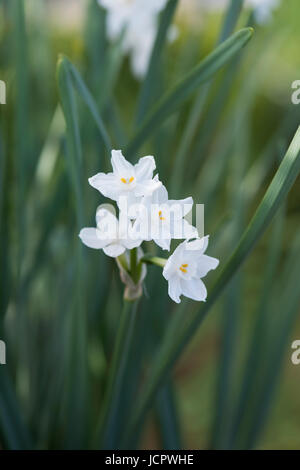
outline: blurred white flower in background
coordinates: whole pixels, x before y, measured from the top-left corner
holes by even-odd
[[[257,23],[264,24],[268,22],[272,19],[272,15],[273,11],[274,10],[278,7],[279,7],[281,0],[246,0],[246,4],[250,7],[254,8],[255,20],[256,18]]]
[[[155,41],[158,25],[158,16],[165,6],[168,0],[98,0],[98,3],[107,10],[107,33],[110,40],[115,41],[123,34],[122,46],[124,53],[129,53],[131,58],[131,64],[134,75],[138,78],[142,78],[146,73],[153,45]],[[174,39],[174,30],[170,27],[170,39]]]
[[[268,22],[272,19],[272,14],[275,9],[281,4],[281,0],[245,0],[245,7],[252,8],[254,9],[254,13],[256,22],[260,24],[264,24]],[[199,4],[203,7],[208,10],[222,10],[228,6],[231,0],[198,0]]]

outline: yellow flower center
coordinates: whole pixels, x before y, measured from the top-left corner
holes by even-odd
[[[123,178],[120,179],[122,183],[127,184],[129,184],[133,182],[134,181],[134,177],[130,177],[129,179]]]
[[[188,264],[182,264],[179,269],[182,271],[180,272],[187,273],[187,269],[186,269],[188,266]]]
[[[159,213],[159,219],[161,220],[165,220],[165,217],[162,216],[162,211],[159,211],[158,215]]]

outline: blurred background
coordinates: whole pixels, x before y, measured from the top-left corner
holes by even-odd
[[[115,263],[102,253],[80,246],[78,235],[81,226],[93,226],[95,210],[104,199],[88,185],[88,178],[104,168],[106,151],[94,121],[82,100],[75,98],[81,147],[80,197],[82,214],[78,218],[78,196],[74,192],[66,145],[64,116],[60,106],[56,75],[58,54],[65,54],[79,71],[96,102],[115,148],[124,148],[135,127],[135,114],[142,82],[133,75],[128,56],[106,38],[105,11],[95,0],[0,0],[0,79],[6,83],[6,105],[0,105],[0,212],[1,216],[0,271],[0,337],[7,346],[7,364],[0,367],[0,447],[60,448],[93,447],[106,379],[122,306],[123,289]],[[175,368],[172,378],[157,399],[140,439],[140,448],[233,448],[300,449],[300,368],[291,363],[291,342],[300,338],[299,299],[299,265],[300,188],[298,179],[284,205],[222,297],[211,311]],[[147,141],[134,160],[149,153],[155,156],[160,177],[166,184],[171,198],[193,196],[195,203],[205,203],[205,233],[210,235],[209,255],[219,257],[221,265],[229,257],[266,190],[299,124],[300,107],[291,103],[292,83],[300,78],[300,3],[296,0],[284,0],[272,13],[268,21],[258,25],[251,8],[245,7],[237,20],[235,30],[250,24],[255,27],[254,37],[241,54],[206,84]],[[229,2],[180,0],[175,14],[176,38],[165,45],[152,98],[153,102],[185,75],[217,45]],[[137,339],[132,356],[131,384],[126,391],[128,402],[132,403],[175,308],[180,308],[184,317],[197,306],[187,299],[178,307],[167,297],[167,284],[155,267],[149,267],[135,335]],[[80,407],[74,396],[74,386],[83,396]],[[208,276],[208,292],[213,275]]]

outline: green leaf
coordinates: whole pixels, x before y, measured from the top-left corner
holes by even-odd
[[[180,430],[178,417],[178,413],[176,405],[176,399],[174,391],[174,386],[172,381],[168,381],[168,383],[159,390],[156,400],[155,409],[157,419],[159,426],[159,432],[162,445],[162,448],[168,450],[182,449]]]
[[[256,387],[248,403],[249,407],[243,417],[233,443],[233,448],[252,449],[256,445],[266,422],[282,369],[283,361],[288,344],[292,328],[299,313],[300,292],[296,285],[300,275],[300,269],[298,259],[300,244],[300,237],[298,232],[288,253],[284,268],[274,284],[268,308],[261,323],[262,331],[260,342],[264,341],[261,356],[255,379]]]
[[[137,124],[141,121],[146,114],[149,108],[149,104],[153,102],[154,90],[156,84],[157,72],[158,68],[161,64],[161,57],[165,44],[170,25],[174,16],[178,1],[179,0],[169,0],[162,14],[160,23],[152,53],[146,77],[142,85],[139,101],[137,115]]]
[[[124,300],[124,305],[113,354],[112,363],[109,369],[108,381],[106,389],[100,422],[100,436],[101,448],[108,450],[118,448],[119,437],[122,431],[120,427],[121,423],[118,423],[118,417],[122,403],[122,394],[128,366],[128,360],[130,357],[130,353],[134,339],[133,336],[137,314],[138,301],[131,302]]]
[[[82,262],[82,246],[76,235],[83,226],[83,219],[84,209],[82,188],[83,160],[78,117],[69,64],[65,57],[60,57],[57,66],[57,80],[60,99],[66,122],[67,158],[67,165],[76,203],[76,219],[77,233],[73,235],[76,242],[76,265],[75,290],[72,307],[69,318],[69,326],[70,332],[67,383],[67,415],[68,428],[66,445],[70,448],[80,448],[83,444],[86,436],[87,414],[86,408],[87,404],[87,378],[86,335],[86,315],[84,310],[85,300],[85,292]]]
[[[229,61],[245,46],[252,36],[253,32],[253,28],[245,28],[234,34],[219,46],[197,66],[179,83],[168,93],[164,95],[147,117],[126,149],[125,153],[129,158],[136,153],[141,146],[154,131],[174,112],[179,108],[200,85],[208,80],[222,67]]]
[[[232,390],[236,371],[237,345],[240,320],[241,303],[243,292],[243,272],[239,271],[234,277],[230,283],[224,297],[224,311],[222,315],[221,345],[219,353],[219,367],[217,385],[216,402],[214,407],[215,411],[215,416],[212,437],[211,447],[214,449],[227,449],[232,427],[232,412],[235,403],[233,391]],[[244,125],[236,141],[234,150],[232,166],[233,168],[230,174],[230,206],[234,215],[231,231],[227,246],[235,246],[241,237],[244,226],[244,215],[247,209],[246,201],[242,193],[239,198],[237,196],[241,179],[243,178],[249,157],[248,133],[249,125],[247,121]]]
[[[89,110],[96,124],[99,131],[100,135],[107,150],[109,154],[112,148],[112,147],[108,133],[100,116],[95,102],[91,94],[78,71],[72,63],[67,59],[65,60],[69,66],[71,74],[74,80],[74,84],[78,92],[82,98]]]
[[[258,305],[255,324],[251,339],[243,376],[240,391],[234,413],[234,423],[230,443],[230,448],[237,446],[237,441],[242,440],[245,426],[247,431],[247,418],[253,414],[252,402],[256,400],[256,391],[260,379],[265,373],[262,358],[266,353],[267,347],[267,339],[274,314],[269,311],[270,303],[270,295],[276,274],[276,269],[280,258],[282,242],[282,236],[284,225],[284,205],[277,215],[272,225],[272,233],[266,260],[264,273],[262,279],[262,290]]]
[[[227,39],[234,29],[236,25],[243,7],[244,1],[245,0],[231,0],[229,4],[228,9],[225,16],[222,28],[219,39],[219,43],[220,43],[226,39]]]
[[[164,340],[151,369],[147,380],[141,393],[141,397],[136,405],[136,409],[123,436],[123,446],[140,428],[160,386],[169,375],[176,361],[213,305],[250,253],[262,235],[274,215],[288,194],[300,171],[300,127],[299,127],[282,162],[275,175],[266,193],[233,254],[222,270],[208,297],[207,301],[200,309],[188,315],[176,315],[170,324]]]
[[[179,195],[181,189],[182,175],[185,174],[184,167],[186,161],[185,158],[189,150],[198,127],[200,118],[208,98],[212,83],[213,82],[209,82],[201,89],[196,97],[191,110],[175,156],[174,167],[171,178],[171,192],[176,195]],[[234,30],[240,14],[244,0],[231,0],[224,18],[221,32],[216,45],[218,45],[227,39]],[[232,85],[232,80],[237,70],[238,61],[236,60],[229,65],[229,69],[219,85],[219,99],[221,96],[221,106],[226,97],[226,90],[223,94],[224,86],[228,87],[227,82],[231,80],[230,85]],[[200,127],[200,132],[202,132],[202,127]],[[206,124],[206,119],[203,123]]]
[[[21,415],[21,411],[14,392],[12,385],[5,369],[6,366],[1,366],[0,373],[0,433],[4,440],[5,448],[12,450],[23,450],[32,449],[33,445],[28,430],[25,425]]]

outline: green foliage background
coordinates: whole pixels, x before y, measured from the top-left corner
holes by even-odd
[[[49,18],[46,1],[1,0],[0,78],[7,83],[7,104],[0,107],[0,229],[0,336],[7,344],[7,366],[0,366],[0,443],[2,448],[93,448],[106,447],[147,448],[250,448],[300,449],[300,370],[290,362],[290,341],[300,338],[299,307],[299,131],[292,147],[286,152],[299,126],[300,107],[291,103],[291,83],[300,78],[300,6],[298,0],[285,0],[268,26],[256,26],[246,10],[239,14],[240,0],[232,1],[224,15],[206,15],[191,22],[182,13],[176,16],[180,37],[171,45],[166,44],[163,20],[148,75],[143,86],[132,77],[127,58],[123,59],[119,44],[109,45],[105,38],[105,16],[95,0],[86,1],[81,26],[59,27],[55,18]],[[137,308],[127,368],[108,441],[103,436],[104,396],[112,368],[112,356],[121,320],[123,288],[115,262],[101,253],[83,247],[77,236],[81,227],[94,225],[95,209],[105,199],[88,185],[88,177],[109,168],[109,147],[122,148],[132,161],[150,153],[155,156],[159,174],[173,198],[192,195],[196,203],[205,203],[205,233],[210,235],[209,254],[220,258],[220,273],[211,273],[207,279],[210,304],[202,307],[186,298],[178,308],[167,296],[167,284],[157,267],[149,266],[144,295]],[[194,68],[234,31],[250,25],[256,30],[250,42],[227,63],[224,51],[203,69]],[[157,125],[138,146],[139,124],[154,113]],[[171,0],[162,16],[166,24],[171,20],[177,1]],[[179,81],[180,85],[167,101],[160,101]],[[250,220],[252,224],[241,245],[240,240]],[[145,250],[164,257],[159,251],[145,245]],[[174,367],[172,359],[187,345]],[[244,34],[232,42],[238,48]],[[272,180],[268,197],[260,204]],[[203,317],[207,316],[199,329],[194,328]]]

